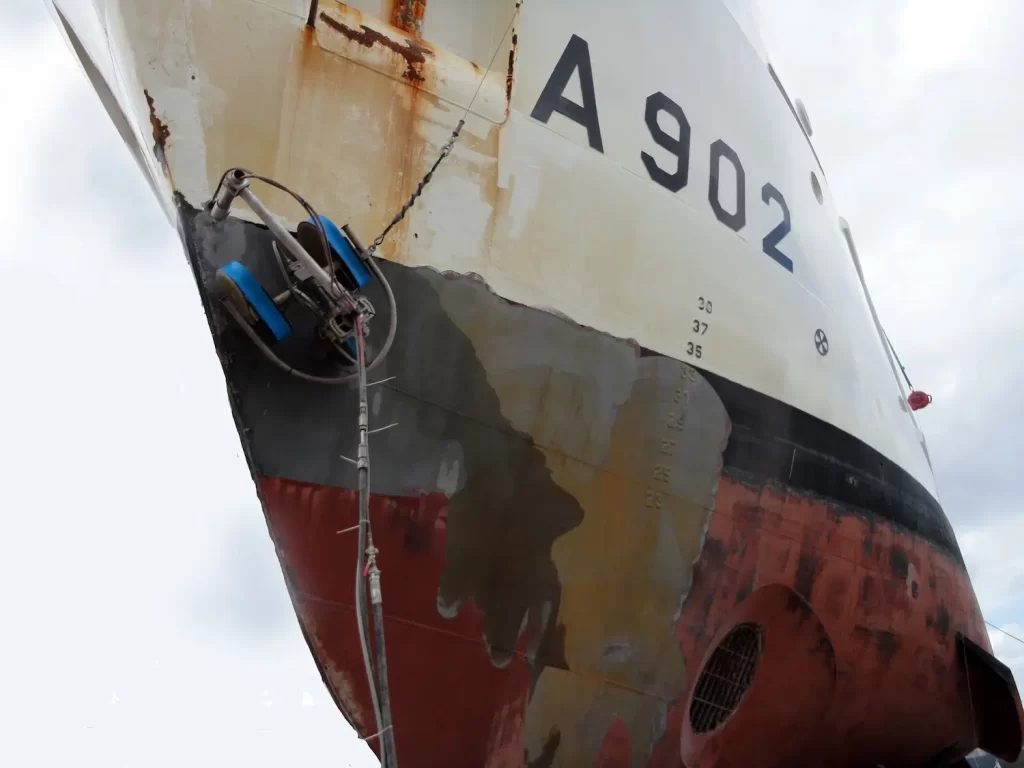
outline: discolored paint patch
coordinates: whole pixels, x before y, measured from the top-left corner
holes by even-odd
[[[888,661],[892,659],[899,650],[901,646],[901,640],[895,633],[882,630],[875,630],[874,635],[878,647],[880,656],[883,661]]]
[[[803,549],[800,554],[796,574],[795,588],[797,593],[806,599],[810,599],[812,593],[819,565],[817,556],[811,549]]]
[[[951,618],[949,612],[944,603],[940,602],[936,610],[934,625],[936,632],[943,638],[947,637],[949,633],[951,625]]]
[[[665,727],[668,703],[683,694],[690,679],[679,647],[664,631],[673,625],[691,590],[694,563],[699,557],[715,495],[716,477],[730,427],[724,407],[706,381],[691,367],[661,357],[633,358],[634,380],[624,401],[615,409],[607,457],[599,467],[565,468],[555,476],[580,499],[585,515],[582,525],[554,545],[554,559],[564,574],[561,613],[566,629],[566,655],[573,677],[549,666],[541,674],[527,713],[525,741],[531,756],[539,752],[546,723],[556,722],[563,736],[558,759],[565,765],[595,765],[614,727],[623,732],[612,740],[627,751],[630,766],[645,766]],[[543,408],[549,414],[574,412],[556,401]],[[599,563],[596,572],[579,573],[577,563]],[[609,654],[607,638],[614,638],[614,652]],[[581,349],[582,360],[591,357]]]
[[[365,25],[361,25],[358,31],[324,12],[321,12],[320,17],[325,24],[361,46],[368,48],[379,45],[399,55],[406,63],[404,78],[413,83],[424,83],[425,79],[422,68],[428,58],[434,55],[430,48],[408,38],[404,45],[382,33]]]
[[[843,614],[850,585],[848,581],[844,578],[829,578],[824,607],[825,616],[838,617]]]
[[[890,566],[893,577],[901,581],[905,581],[908,577],[910,564],[907,553],[898,547],[893,547],[891,551],[890,560]]]
[[[900,639],[894,632],[873,629],[859,625],[854,628],[857,636],[856,641],[862,643],[866,646],[873,645],[882,664],[887,666],[903,645]]]
[[[626,642],[612,642],[605,647],[601,654],[601,662],[607,664],[621,663],[629,660],[633,653],[630,644]]]

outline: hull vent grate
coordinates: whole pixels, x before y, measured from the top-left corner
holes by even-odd
[[[714,651],[698,678],[690,710],[690,722],[693,732],[699,734],[708,733],[723,724],[734,712],[751,684],[762,649],[762,629],[755,624],[743,624],[732,629]]]

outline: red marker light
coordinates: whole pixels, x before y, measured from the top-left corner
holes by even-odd
[[[908,397],[908,402],[913,411],[917,411],[929,405],[932,401],[932,396],[922,391],[913,391]]]

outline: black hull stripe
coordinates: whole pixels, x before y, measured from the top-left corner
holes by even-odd
[[[922,538],[947,554],[963,567],[963,559],[950,524],[941,506],[926,488],[905,470],[857,438],[826,422],[768,396],[706,371],[702,371],[725,405],[734,425],[723,459],[725,467],[734,474],[761,484],[765,481],[774,481],[895,526]]]

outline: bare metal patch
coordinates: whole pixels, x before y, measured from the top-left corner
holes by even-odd
[[[500,411],[500,418],[479,408],[474,396],[461,398],[460,408],[469,418],[498,427],[473,446],[463,444],[466,457],[476,456],[477,469],[467,467],[466,490],[453,496],[439,606],[459,605],[467,596],[486,614],[486,644],[495,664],[506,665],[521,634],[532,638],[528,655],[536,682],[526,714],[525,735],[528,761],[551,749],[550,729],[559,731],[558,760],[571,764],[591,764],[611,723],[621,718],[630,731],[634,765],[643,764],[664,727],[668,704],[684,692],[688,675],[675,635],[675,623],[692,583],[693,569],[703,546],[730,428],[727,411],[714,390],[694,367],[665,357],[642,354],[635,344],[603,334],[547,313],[507,302],[474,280],[425,271],[447,316],[470,344]]]

